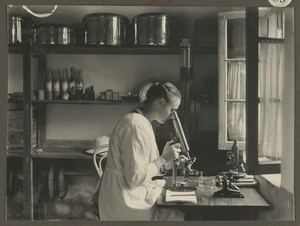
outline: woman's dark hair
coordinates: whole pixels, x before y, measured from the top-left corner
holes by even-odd
[[[163,98],[164,99],[168,102],[172,102],[176,100],[177,98],[181,99],[181,95],[179,91],[176,86],[175,86],[171,83],[167,83],[161,84],[157,82],[155,83],[149,83],[143,86],[140,91],[139,96],[140,102],[145,103],[150,103],[157,99]]]

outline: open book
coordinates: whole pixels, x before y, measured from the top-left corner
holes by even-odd
[[[197,199],[195,191],[175,191],[167,190],[166,193],[165,201],[168,202],[184,202],[193,203],[197,203]]]

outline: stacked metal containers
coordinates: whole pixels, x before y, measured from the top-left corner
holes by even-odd
[[[85,37],[84,44],[87,45],[110,46],[177,46],[180,42],[178,35],[177,22],[175,17],[162,13],[146,13],[134,16],[130,23],[127,17],[118,14],[104,13],[95,13],[84,16],[83,20]]]
[[[38,24],[34,26],[32,22],[30,26],[22,16],[15,14],[9,15],[8,26],[8,43],[13,44],[22,43],[25,29],[27,37],[32,38],[35,44],[58,45],[81,45],[79,44],[98,46],[159,46],[163,47],[178,46],[180,42],[178,23],[175,17],[164,13],[146,13],[137,15],[132,18],[131,21],[125,16],[119,14],[109,13],[92,13],[84,16],[82,20],[82,24],[81,28],[76,30],[72,26],[61,24]],[[83,32],[78,31],[83,28]]]
[[[61,24],[42,24],[35,26],[33,40],[34,38],[34,43],[41,44],[62,45],[74,45],[75,43],[75,29],[70,26]]]
[[[162,13],[147,13],[141,14],[136,16],[132,19],[133,33],[133,41],[134,45],[149,46],[172,46],[178,44],[177,30],[176,27],[176,18],[172,16]]]
[[[83,20],[84,28],[84,35],[85,37],[84,44],[88,45],[111,46],[125,46],[127,43],[127,36],[129,21],[125,16],[117,14],[105,13],[95,13],[84,16]]]
[[[28,39],[32,37],[32,31],[33,21],[31,18],[22,16],[20,15],[11,13],[8,17],[7,30],[7,35],[8,33],[7,40],[8,44],[19,44],[23,43],[25,39]]]

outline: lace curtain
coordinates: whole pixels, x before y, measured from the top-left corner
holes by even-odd
[[[245,87],[246,81],[245,62],[241,61],[236,62],[232,62],[228,64],[228,68],[227,91],[227,124],[228,140],[232,140],[236,139],[239,141],[245,141],[246,134],[245,125],[246,121],[245,100],[245,94],[246,96]]]
[[[260,43],[259,76],[259,95],[260,99],[259,110],[259,130],[258,134],[259,150],[259,156],[274,159],[280,159],[282,150],[282,97],[284,81],[283,70],[283,43]]]

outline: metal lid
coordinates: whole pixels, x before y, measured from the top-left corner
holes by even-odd
[[[17,17],[22,18],[22,15],[15,13],[9,13],[10,14],[7,16],[11,17]]]
[[[90,13],[92,14],[88,14],[84,16],[82,21],[85,22],[87,20],[91,20],[100,18],[104,18],[117,17],[121,19],[129,19],[123,15],[119,14],[109,13]]]
[[[72,26],[63,24],[57,24],[47,23],[45,24],[39,24],[34,27],[39,28],[63,28],[74,29]]]
[[[148,17],[146,18],[151,17],[162,17],[171,18],[175,18],[174,16],[166,14],[167,13],[160,13],[155,12],[151,13],[147,13],[139,14],[134,16],[135,18],[139,18]]]

